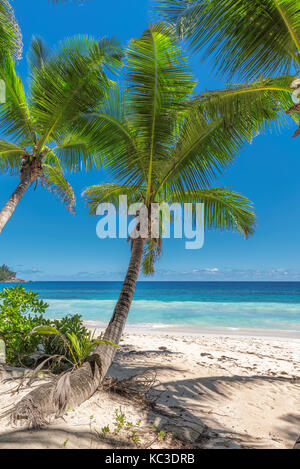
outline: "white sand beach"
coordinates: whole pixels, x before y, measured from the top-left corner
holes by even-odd
[[[120,379],[150,370],[156,380],[150,392],[152,407],[115,393],[99,391],[91,399],[41,430],[32,430],[11,426],[7,417],[0,419],[0,448],[132,448],[137,447],[240,448],[291,448],[300,432],[300,339],[295,337],[252,336],[249,331],[247,335],[206,333],[189,334],[180,331],[169,333],[165,330],[136,330],[127,327],[114,363],[108,374]],[[16,392],[21,371],[9,371],[2,369],[0,376],[0,414],[5,411],[29,391],[27,387]],[[120,409],[132,423],[142,420],[138,428],[140,442],[136,444],[127,438],[126,431],[100,438],[101,428],[108,425],[112,430],[115,409]],[[164,440],[153,442],[157,430],[164,430],[167,434]],[[154,432],[152,425],[158,427]]]

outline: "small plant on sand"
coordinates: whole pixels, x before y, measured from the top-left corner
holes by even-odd
[[[113,424],[114,428],[110,429],[109,425],[102,427],[101,432],[96,431],[96,435],[101,439],[110,437],[114,435],[122,434],[123,436],[129,443],[132,442],[140,448],[148,448],[157,442],[166,439],[167,434],[164,430],[158,431],[157,432],[157,428],[154,424],[149,431],[147,428],[147,436],[152,438],[150,441],[147,441],[142,444],[142,439],[144,440],[141,428],[141,418],[134,423],[127,418],[126,414],[119,409],[115,409],[114,416]]]
[[[36,327],[31,331],[30,335],[38,335],[55,336],[59,337],[64,344],[66,349],[69,353],[70,359],[66,359],[72,363],[73,367],[78,368],[86,361],[92,352],[96,345],[103,344],[108,344],[116,347],[118,346],[109,341],[102,338],[102,335],[96,338],[95,336],[95,332],[88,331],[85,335],[81,336],[77,336],[74,332],[67,332],[64,334],[58,329],[50,324],[45,326],[40,326]]]

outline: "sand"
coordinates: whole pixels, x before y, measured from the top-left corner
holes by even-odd
[[[157,448],[269,448],[288,449],[292,447],[296,438],[300,433],[300,338],[288,337],[287,333],[277,337],[254,336],[249,331],[246,335],[211,333],[193,333],[159,330],[136,330],[129,328],[125,331],[121,345],[109,374],[120,379],[151,370],[151,376],[155,376],[156,381],[150,392],[151,406],[117,394],[100,391],[77,409],[68,411],[64,418],[57,419],[41,430],[30,430],[12,426],[7,417],[0,419],[0,449],[9,448],[133,448],[140,447]],[[23,370],[2,370],[0,374],[0,414],[8,409],[30,390],[27,386],[16,392]],[[125,414],[126,420],[134,424],[129,428],[113,434],[116,409]],[[158,440],[156,434],[162,430],[166,435],[162,440]],[[110,432],[103,435],[102,428],[109,425]],[[139,436],[139,441],[133,442],[134,435]]]

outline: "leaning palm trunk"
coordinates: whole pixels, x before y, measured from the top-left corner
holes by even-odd
[[[293,449],[299,449],[300,451],[300,435],[299,437],[296,441]]]
[[[0,233],[1,233],[6,224],[9,220],[13,214],[17,206],[21,200],[28,187],[30,183],[30,177],[29,175],[23,178],[22,178],[16,189],[13,193],[4,207],[0,212]]]
[[[37,427],[47,422],[46,418],[54,414],[58,416],[62,415],[67,407],[74,408],[78,406],[91,397],[100,386],[114,358],[116,349],[114,346],[101,344],[95,350],[92,356],[82,366],[71,373],[67,373],[49,386],[49,383],[39,386],[23,398],[17,405],[13,412],[12,417],[14,421],[22,419],[26,419],[30,426]],[[129,266],[118,301],[114,310],[113,315],[105,332],[104,338],[116,344],[120,342],[134,294],[135,288],[139,273],[144,247],[144,241],[141,237],[133,241],[132,253]]]

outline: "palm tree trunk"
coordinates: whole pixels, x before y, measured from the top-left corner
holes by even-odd
[[[23,398],[17,405],[12,414],[13,421],[24,419],[32,426],[36,427],[46,423],[46,418],[54,414],[57,416],[62,415],[66,407],[75,408],[91,397],[100,386],[114,358],[116,347],[100,344],[95,350],[91,358],[79,368],[73,372],[62,376],[60,382],[50,383],[39,386]],[[131,257],[128,269],[119,298],[108,326],[103,337],[117,345],[120,341],[132,301],[140,268],[144,246],[144,239],[140,238],[133,241],[133,245]]]
[[[293,450],[294,449],[299,449],[300,451],[300,436],[299,436],[295,443]]]
[[[4,207],[0,212],[0,234],[7,223],[13,214],[17,206],[21,200],[30,183],[30,176],[22,178],[16,189],[13,193]]]

